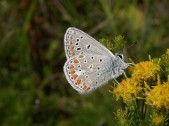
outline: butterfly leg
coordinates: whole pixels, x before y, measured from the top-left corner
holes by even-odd
[[[120,85],[122,87],[120,83],[114,78],[113,80],[117,83],[115,84],[114,82],[114,86],[115,88],[116,84]]]
[[[124,75],[126,80],[129,81],[129,79],[124,71],[122,70],[123,75]]]
[[[135,66],[137,65],[133,63],[132,63],[127,63],[130,67],[130,65]]]
[[[114,78],[113,80],[118,84],[121,84]]]
[[[122,70],[122,72],[126,79],[128,79],[128,78],[125,72]]]

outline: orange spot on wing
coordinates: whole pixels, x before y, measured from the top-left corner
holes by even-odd
[[[74,70],[70,70],[70,74],[74,74],[76,72]]]
[[[70,51],[72,51],[74,47],[73,45],[70,45],[69,48]]]
[[[73,78],[74,80],[79,76],[77,74],[73,74]]]
[[[72,43],[72,39],[73,39],[71,35],[70,40],[70,45],[74,44]]]
[[[69,68],[72,69],[75,67],[72,65],[70,65]]]
[[[74,59],[73,61],[74,63],[78,63],[80,62],[76,59]]]
[[[81,84],[81,80],[77,80],[76,82],[78,86],[79,85]]]
[[[83,88],[86,92],[87,89],[87,86],[85,84]]]
[[[73,52],[70,54],[73,56],[76,54]]]

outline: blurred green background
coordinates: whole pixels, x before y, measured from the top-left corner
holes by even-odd
[[[0,125],[3,126],[84,126],[116,126],[115,115],[116,110],[121,107],[121,103],[118,103],[109,91],[114,87],[112,83],[102,87],[90,94],[83,96],[78,94],[68,83],[63,73],[63,65],[66,60],[64,50],[64,44],[63,40],[64,34],[67,28],[73,26],[79,28],[98,40],[102,38],[105,38],[111,41],[118,35],[123,35],[126,41],[125,53],[126,61],[127,61],[129,57],[136,63],[143,60],[148,60],[148,53],[153,57],[158,57],[165,52],[169,45],[169,0],[81,0],[23,0],[1,0],[0,3],[0,84]],[[138,43],[129,48],[129,46],[136,42]]]

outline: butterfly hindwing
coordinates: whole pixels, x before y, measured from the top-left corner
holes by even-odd
[[[79,92],[79,93],[84,94],[93,90],[99,87],[104,84],[111,79],[111,75],[112,73],[111,69],[111,65],[109,64],[111,59],[109,57],[101,55],[96,55],[84,53],[85,54],[80,54],[69,59],[67,61],[65,64],[64,69],[65,74],[67,79],[73,88]],[[106,63],[106,67],[105,65]]]

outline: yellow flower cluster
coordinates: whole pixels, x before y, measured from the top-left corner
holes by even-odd
[[[128,101],[132,100],[132,98],[139,98],[141,93],[139,92],[141,91],[145,88],[139,85],[141,85],[141,82],[143,82],[150,79],[154,78],[156,74],[157,74],[160,69],[159,63],[160,59],[157,63],[149,57],[149,61],[141,62],[140,63],[135,65],[132,69],[132,76],[126,80],[122,80],[122,82],[114,89],[113,93],[116,95],[117,99],[118,100],[121,96],[125,102]]]
[[[117,100],[121,97],[122,97],[124,101],[130,101],[134,98],[132,97],[137,97],[137,93],[138,94],[141,89],[142,91],[142,88],[138,86],[137,87],[137,83],[134,83],[130,82],[129,78],[128,80],[122,80],[122,81],[119,86],[118,84],[117,86],[114,90],[113,93],[116,95],[117,99]]]
[[[147,89],[147,92],[146,103],[150,105],[154,106],[159,109],[160,108],[165,107],[163,108],[169,109],[169,75],[168,77],[168,81],[163,83],[164,84],[161,84],[159,76],[158,77],[158,81],[156,86],[155,87],[154,85],[152,90],[148,85],[146,85]]]
[[[117,99],[122,98],[124,103],[126,104],[125,110],[123,111],[117,111],[117,116],[120,123],[118,124],[123,124],[124,121],[125,123],[124,125],[135,121],[135,117],[139,117],[138,110],[141,115],[146,117],[148,121],[144,124],[150,124],[154,126],[164,125],[167,119],[168,121],[169,117],[168,118],[169,111],[169,49],[167,49],[166,54],[162,55],[161,59],[151,59],[150,55],[148,59],[150,60],[141,62],[135,65],[130,67],[131,69],[131,77],[121,81],[121,83],[113,90],[113,94],[115,95]],[[123,116],[124,111],[126,116]],[[147,110],[146,109],[150,108],[151,106],[151,109]],[[166,78],[166,75],[168,75],[168,78]],[[145,107],[148,105],[150,107]],[[165,111],[160,111],[162,110],[167,110]],[[141,121],[146,121],[146,119]],[[119,117],[123,117],[124,118],[119,118]]]
[[[155,63],[155,61],[151,59],[150,55],[149,58],[150,61],[140,62],[139,64],[135,64],[137,65],[132,69],[133,73],[132,71],[132,76],[131,76],[133,81],[140,82],[146,81],[155,77],[155,76],[160,70],[159,61],[160,61],[159,59],[158,63]]]

